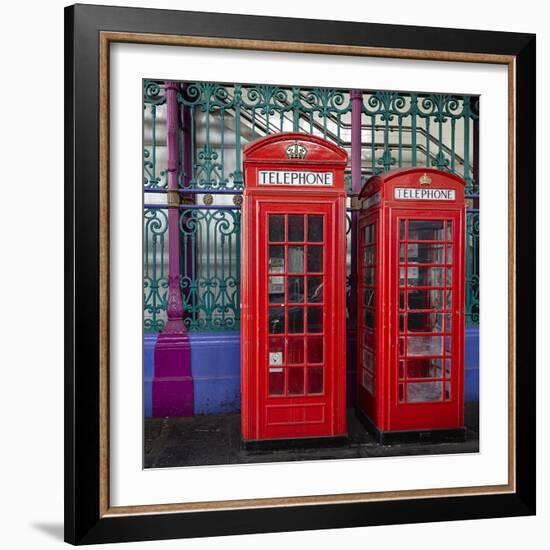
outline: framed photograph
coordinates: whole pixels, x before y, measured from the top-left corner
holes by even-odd
[[[129,8],[77,5],[65,11],[66,123],[66,224],[65,537],[71,544],[84,544],[528,515],[535,514],[535,36],[527,34]]]

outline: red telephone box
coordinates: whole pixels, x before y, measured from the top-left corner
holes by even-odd
[[[360,415],[375,431],[381,443],[422,434],[430,430],[433,436],[463,437],[464,321],[465,206],[464,197],[464,181],[453,175],[433,168],[395,170],[368,179],[360,195],[358,285],[358,406]]]
[[[345,327],[346,223],[344,176],[348,154],[328,141],[307,134],[283,132],[260,139],[247,146],[244,151],[245,182],[242,235],[242,326],[241,338],[242,438],[245,443],[259,440],[332,437],[345,436]]]

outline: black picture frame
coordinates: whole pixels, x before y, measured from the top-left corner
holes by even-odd
[[[529,34],[238,15],[84,5],[76,5],[65,8],[65,378],[65,541],[74,544],[85,544],[362,526],[535,515],[535,230],[535,86],[536,36]],[[324,44],[399,51],[409,57],[430,58],[430,52],[445,52],[453,60],[453,54],[496,55],[509,58],[508,66],[514,73],[514,134],[515,182],[515,294],[510,298],[515,306],[515,366],[514,391],[515,456],[514,490],[507,493],[466,495],[344,503],[205,510],[148,514],[138,513],[113,514],[106,509],[101,497],[101,465],[107,449],[101,446],[101,376],[100,321],[103,307],[100,292],[100,267],[105,250],[100,244],[100,33],[104,31],[166,36],[180,35],[266,42],[273,41],[305,45]]]

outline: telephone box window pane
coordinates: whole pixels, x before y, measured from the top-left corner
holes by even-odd
[[[404,291],[400,291],[399,294],[399,308],[401,309],[405,309],[405,293]]]
[[[269,240],[272,242],[282,242],[285,240],[284,225],[284,215],[269,214]]]
[[[308,302],[312,303],[316,303],[323,302],[323,281],[322,277],[316,276],[308,276]]]
[[[288,310],[288,315],[289,333],[304,333],[304,307],[290,307]]]
[[[444,222],[439,220],[409,220],[408,235],[408,240],[444,240]]]
[[[374,289],[372,288],[365,288],[364,291],[364,306],[369,307],[373,307],[374,305]]]
[[[426,402],[441,401],[442,397],[442,382],[413,382],[407,384],[407,402]]]
[[[447,248],[447,256],[446,263],[448,264],[452,264],[453,260],[452,255],[452,245],[449,245],[445,248]]]
[[[408,292],[408,309],[411,310],[434,309],[442,309],[443,303],[443,292],[439,290],[412,290]]]
[[[405,362],[403,361],[399,361],[399,379],[403,379],[404,377],[404,366]]]
[[[446,231],[447,231],[446,235],[446,239],[449,241],[453,240],[452,239],[452,223],[451,221],[447,221],[446,224]]]
[[[398,389],[398,398],[399,402],[404,402],[404,384],[400,383]]]
[[[285,265],[284,246],[276,245],[277,246],[271,245],[269,248],[269,273],[284,273],[285,269]]]
[[[300,368],[290,368],[288,371],[288,393],[294,395],[299,395],[304,393],[304,367]]]
[[[408,378],[442,378],[443,359],[431,359],[412,359],[408,361],[407,370],[407,374]]]
[[[363,386],[369,393],[373,394],[373,377],[372,373],[366,370],[363,370],[363,378],[362,382]]]
[[[304,242],[304,215],[288,215],[288,242]]]
[[[374,328],[374,313],[372,310],[368,309],[364,311],[364,325],[367,327]]]
[[[399,285],[401,286],[405,286],[405,276],[406,268],[404,267],[400,267]]]
[[[319,367],[313,367],[308,369],[308,379],[307,394],[323,393],[323,368]]]
[[[366,349],[363,349],[363,367],[372,372],[374,369],[374,361],[373,357],[374,357],[372,352]]]
[[[374,345],[374,335],[373,331],[368,328],[364,330],[364,345],[369,348],[373,349]]]
[[[364,261],[365,265],[373,265],[374,263],[374,247],[372,246],[367,246],[364,250]]]
[[[452,284],[452,268],[447,268],[446,273],[447,271],[446,278],[446,282],[447,286],[453,285]]]
[[[451,384],[448,380],[446,383],[445,381],[445,400],[450,400],[451,398]]]
[[[409,267],[408,271],[409,281],[409,286],[443,286],[444,282],[443,278],[444,268],[440,267],[422,267]]]
[[[406,224],[405,220],[400,220],[400,240],[405,240],[406,230]]]
[[[420,243],[408,244],[408,261],[411,263],[418,263],[422,264],[431,263],[445,263],[444,259],[445,247],[439,244]]]
[[[323,216],[315,215],[308,215],[308,242],[323,242]]]
[[[443,321],[443,314],[433,313],[411,312],[408,315],[408,332],[444,332]]]
[[[409,336],[407,343],[407,354],[409,357],[418,356],[442,355],[443,351],[443,337],[439,336]]]
[[[268,279],[268,293],[269,303],[283,303],[285,299],[285,293],[284,288],[285,278],[281,276],[270,276]]]
[[[300,276],[288,276],[288,299],[289,303],[303,303],[304,299],[304,277]]]
[[[452,308],[452,295],[451,291],[447,291],[446,296],[446,308],[447,310],[451,310]]]
[[[451,376],[451,361],[450,359],[446,359],[445,362],[445,376],[446,378],[450,378]]]
[[[369,285],[373,285],[374,283],[374,268],[368,267],[364,269],[365,273],[365,284]]]
[[[400,263],[405,263],[406,259],[406,245],[402,244],[400,246]]]
[[[452,330],[452,323],[451,314],[446,314],[445,317],[445,321],[446,325],[445,332],[451,332]]]
[[[445,339],[445,350],[447,354],[451,354],[452,350],[452,337],[450,336],[446,336]]]
[[[403,337],[399,337],[399,356],[404,356],[405,354],[405,338]]]
[[[308,272],[323,272],[323,248],[320,246],[309,246],[307,256],[307,268]]]
[[[365,227],[365,231],[364,238],[366,244],[371,243],[373,243],[375,239],[375,228],[374,224],[370,224]]]
[[[304,273],[304,246],[288,246],[288,260],[289,266],[288,273]]]
[[[318,333],[323,331],[323,324],[322,307],[309,307],[308,312],[307,329],[309,333]]]
[[[288,337],[288,364],[304,364],[304,337]]]
[[[268,377],[269,395],[283,395],[284,391],[284,372],[283,368],[275,367],[269,367]]]
[[[308,363],[323,363],[323,337],[318,336],[316,337],[309,337],[307,343],[307,359]]]
[[[285,317],[284,313],[285,309],[284,307],[270,307],[269,310],[269,334],[279,334],[284,333],[285,329]]]
[[[405,314],[400,314],[399,317],[399,332],[403,333],[404,331],[405,333]]]

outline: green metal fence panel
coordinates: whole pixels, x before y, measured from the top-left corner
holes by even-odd
[[[178,179],[180,187],[187,190],[186,200],[191,206],[180,212],[181,285],[185,314],[184,321],[190,330],[238,330],[240,326],[240,211],[232,199],[243,190],[242,151],[244,146],[259,137],[278,132],[301,131],[322,137],[351,152],[351,101],[349,91],[326,88],[310,88],[193,82],[183,84],[177,96],[182,122],[179,138],[180,161]],[[476,326],[479,321],[479,230],[476,126],[479,114],[477,97],[377,91],[364,91],[363,96],[362,119],[362,178],[398,167],[429,166],[450,171],[465,179],[467,196],[470,203],[467,215],[467,323]],[[167,293],[167,218],[165,208],[144,209],[144,325],[146,330],[159,331],[164,327]],[[156,204],[165,205],[165,195],[157,192],[166,189],[166,114],[163,82],[144,81],[144,192],[156,199]],[[188,174],[184,168],[184,144],[191,160]],[[351,193],[351,177],[348,169],[346,180]],[[187,128],[183,128],[184,112],[187,117]]]

